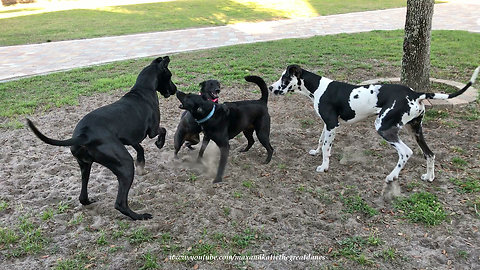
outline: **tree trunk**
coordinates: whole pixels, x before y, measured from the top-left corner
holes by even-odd
[[[434,0],[407,0],[407,10],[405,28],[405,34],[403,46],[403,54],[402,65],[401,82],[417,91],[424,91],[430,89],[430,83],[429,78],[430,74],[430,50],[431,30],[434,4]]]

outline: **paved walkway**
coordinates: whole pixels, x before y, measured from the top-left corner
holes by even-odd
[[[129,35],[28,45],[0,47],[0,82],[23,77],[128,59],[169,54],[232,45],[290,38],[297,38],[331,34],[364,32],[374,30],[386,30],[403,29],[406,13],[406,8],[361,12],[302,19],[295,19],[254,23],[246,23],[224,26]],[[480,1],[472,0],[459,0],[449,3],[436,5],[434,10],[433,29],[456,30],[465,30],[473,32],[480,32]]]

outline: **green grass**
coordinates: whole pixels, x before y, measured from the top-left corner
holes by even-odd
[[[435,195],[428,192],[420,192],[411,194],[409,197],[397,198],[394,203],[395,208],[397,209],[402,217],[414,223],[418,223],[423,224],[430,226],[437,225],[443,222],[447,218],[447,214],[443,208],[443,205],[440,203]]]
[[[191,248],[187,249],[187,252],[183,254],[186,256],[208,256],[206,255],[216,256],[217,254],[217,252],[215,246],[209,243],[197,243],[199,244],[194,244]]]
[[[19,224],[14,225],[15,228],[0,228],[0,250],[5,250],[4,256],[9,257],[20,257],[39,253],[43,250],[48,241],[44,235],[43,231],[38,224],[34,223],[34,221],[31,217],[21,216]]]
[[[456,188],[456,190],[460,193],[469,193],[480,192],[480,180],[478,179],[471,178],[467,178],[463,180],[454,178],[449,179],[455,184]]]
[[[77,9],[6,18],[6,16],[13,14],[19,10],[0,13],[0,23],[2,27],[2,34],[0,38],[0,46],[35,43],[64,40],[79,39],[127,34],[199,27],[225,25],[238,22],[272,20],[299,17],[325,15],[406,6],[405,0],[392,0],[388,1],[366,0],[337,1],[333,0],[314,0],[308,1],[310,5],[283,6],[275,8],[271,4],[258,5],[263,1],[204,0],[178,0],[156,3],[120,6],[94,9]]]
[[[48,209],[43,212],[42,212],[41,216],[42,220],[46,221],[51,219],[52,217],[53,219],[54,213],[53,209],[50,208]]]
[[[9,205],[7,201],[1,200],[0,201],[0,211],[3,211],[7,209]]]
[[[468,162],[463,159],[464,158],[458,157],[453,157],[451,160],[453,164],[457,167],[461,167],[460,168],[464,167],[468,165]]]
[[[108,245],[108,241],[106,240],[106,236],[104,231],[100,231],[100,234],[96,241],[96,244],[102,246],[104,246]]]
[[[341,256],[356,262],[361,265],[371,266],[375,264],[372,258],[368,257],[365,253],[367,251],[371,248],[382,245],[383,241],[377,237],[373,235],[369,237],[358,236],[348,237],[341,240],[337,242],[339,247],[331,253],[331,257],[337,257]]]
[[[150,252],[148,252],[142,256],[143,265],[139,268],[140,270],[155,269],[159,269],[160,266],[157,261],[158,260],[156,256]]]
[[[431,108],[433,109],[426,110],[424,118],[425,121],[429,121],[439,119],[439,118],[442,119],[448,117],[449,115],[447,111],[439,110],[435,109]]]
[[[341,201],[342,201],[345,208],[345,211],[349,213],[358,213],[368,217],[372,217],[378,214],[378,211],[367,204],[363,198],[359,195],[351,195],[349,196],[340,196]]]
[[[129,242],[132,244],[139,244],[145,242],[149,242],[153,240],[153,237],[151,233],[144,228],[140,228],[133,230],[129,236]]]
[[[376,31],[349,35],[344,34],[303,39],[290,39],[278,41],[233,46],[196,52],[171,55],[170,69],[174,75],[173,80],[182,91],[198,91],[198,83],[207,78],[218,78],[225,87],[232,87],[239,84],[245,84],[243,77],[249,74],[258,74],[263,76],[268,83],[277,80],[282,71],[288,64],[297,63],[310,70],[334,79],[340,79],[356,82],[376,76],[392,76],[392,72],[399,73],[400,69],[399,62],[401,58],[403,35],[402,31]],[[140,70],[152,60],[148,58],[120,62],[23,79],[0,84],[0,117],[9,117],[13,121],[19,121],[15,117],[27,115],[66,105],[78,105],[78,97],[102,93],[110,93],[117,90],[127,90],[133,85]],[[461,81],[471,75],[473,62],[480,62],[480,55],[468,53],[476,49],[475,44],[480,44],[480,35],[458,31],[433,31],[432,52],[432,76],[444,78],[459,77]],[[350,77],[351,71],[366,62],[375,63],[375,74],[366,74],[365,78]],[[449,46],[458,47],[452,40],[458,42],[462,48],[450,51]],[[442,67],[446,65],[446,70],[440,70],[437,63],[441,63]],[[440,55],[438,54],[448,48],[448,54]],[[450,71],[442,77],[437,73]],[[349,63],[347,68],[344,63]]]
[[[17,242],[19,238],[18,234],[10,228],[6,227],[7,228],[0,228],[0,247],[13,244]]]
[[[57,270],[79,270],[86,269],[93,266],[89,263],[91,263],[93,258],[89,256],[84,252],[78,252],[73,258],[67,259],[62,259],[58,260],[56,265],[55,268]],[[87,266],[90,264],[90,266],[88,267]]]

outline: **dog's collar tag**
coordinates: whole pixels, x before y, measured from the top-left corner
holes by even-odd
[[[205,122],[209,120],[213,115],[215,111],[215,106],[216,108],[215,103],[211,111],[205,118],[198,120],[195,121],[199,124],[200,124]]]

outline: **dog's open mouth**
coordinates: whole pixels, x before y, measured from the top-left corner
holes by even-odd
[[[219,99],[217,94],[215,93],[210,93],[210,97],[209,99],[213,102],[218,103],[218,99]]]

